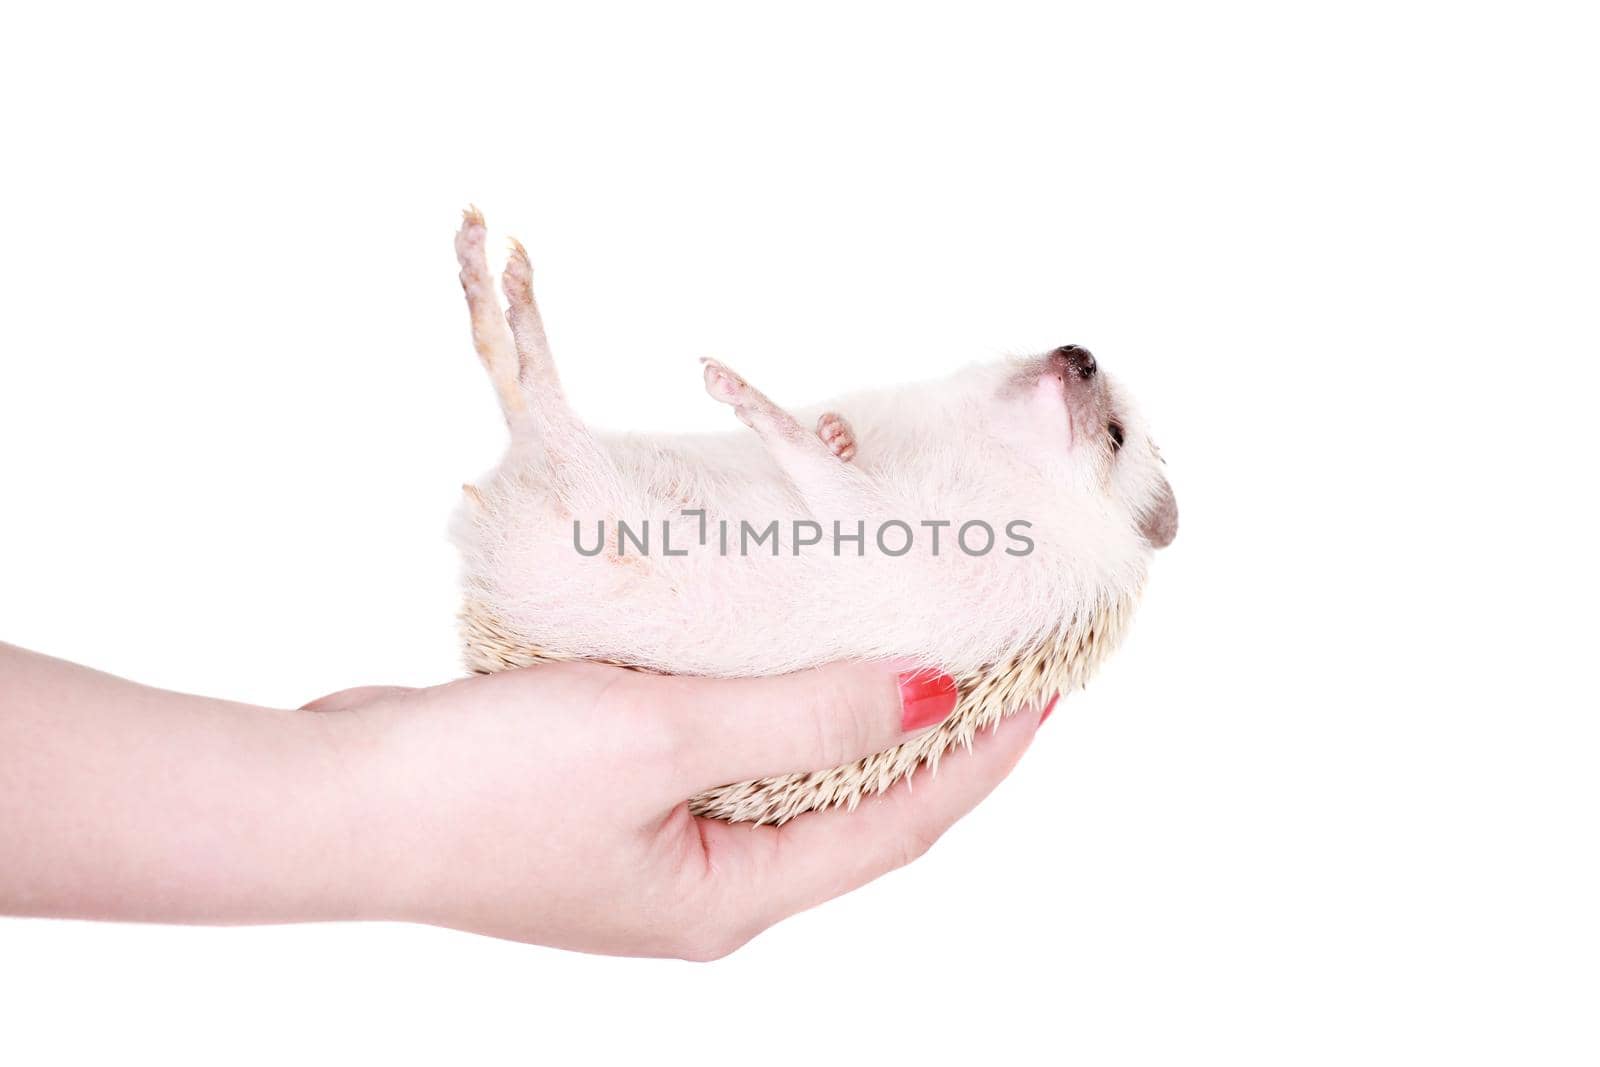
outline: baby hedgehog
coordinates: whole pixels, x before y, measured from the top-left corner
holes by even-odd
[[[501,281],[508,308],[502,313],[485,257],[483,217],[470,208],[455,241],[475,345],[500,398],[512,440],[500,466],[467,490],[454,530],[465,561],[464,635],[469,669],[484,673],[551,660],[586,659],[669,673],[740,676],[782,673],[847,659],[884,658],[941,670],[956,679],[960,700],[945,723],[853,764],[732,784],[691,799],[696,815],[773,824],[882,791],[1006,714],[1080,685],[1122,637],[1154,550],[1173,541],[1177,505],[1156,447],[1125,392],[1078,346],[971,367],[944,379],[844,398],[819,410],[789,412],[718,361],[704,360],[704,387],[756,434],[606,435],[595,433],[567,406],[534,298],[529,258],[515,242]]]

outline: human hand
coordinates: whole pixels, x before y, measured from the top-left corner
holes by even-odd
[[[934,775],[926,771],[849,811],[809,813],[779,828],[692,818],[685,797],[725,783],[801,769],[837,766],[893,745],[951,710],[926,699],[904,708],[895,673],[881,665],[841,665],[774,678],[719,680],[660,676],[571,662],[468,679],[426,689],[366,688],[335,693],[306,706],[325,713],[345,755],[358,838],[370,872],[374,916],[410,920],[582,951],[708,959],[725,955],[777,921],[862,885],[914,859],[1003,779],[1032,739],[1041,712],[1021,711],[978,739],[972,750],[950,752]]]

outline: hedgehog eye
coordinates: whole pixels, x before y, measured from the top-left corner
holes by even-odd
[[[1120,451],[1124,443],[1124,432],[1120,423],[1116,421],[1111,421],[1108,426],[1108,432],[1110,436],[1112,444],[1112,450],[1114,454]]]

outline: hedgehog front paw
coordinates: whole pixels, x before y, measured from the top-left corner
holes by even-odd
[[[819,438],[837,458],[844,462],[850,462],[854,457],[857,450],[856,440],[852,429],[846,420],[836,413],[828,412],[820,417],[817,426],[817,434]]]
[[[709,395],[721,402],[738,408],[746,401],[749,391],[749,386],[742,378],[718,361],[710,358],[703,358],[705,387]]]

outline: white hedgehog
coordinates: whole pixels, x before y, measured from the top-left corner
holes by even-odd
[[[499,468],[468,490],[454,530],[465,560],[464,634],[469,668],[486,672],[555,659],[592,659],[663,672],[731,676],[776,674],[845,659],[891,658],[945,671],[956,680],[962,698],[944,724],[858,763],[726,786],[692,799],[696,814],[770,823],[881,791],[1006,713],[1080,684],[1119,638],[1142,585],[1152,551],[1173,540],[1178,512],[1156,448],[1124,392],[1078,346],[969,368],[943,380],[849,397],[817,410],[789,413],[720,363],[704,360],[705,389],[756,432],[680,436],[596,435],[572,412],[563,395],[532,292],[530,260],[515,241],[502,281],[509,309],[502,315],[485,257],[483,218],[470,208],[455,241],[476,349],[496,387],[512,436]]]

